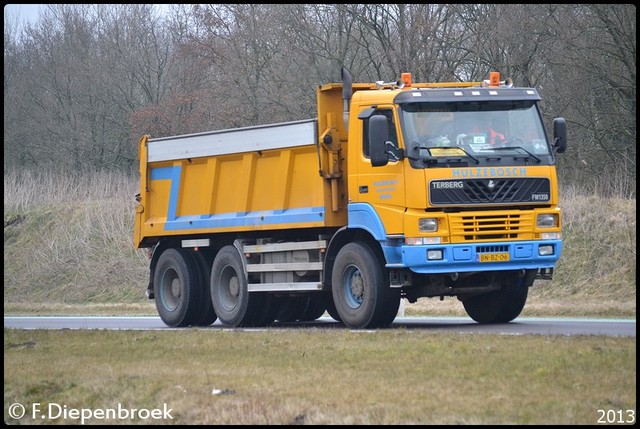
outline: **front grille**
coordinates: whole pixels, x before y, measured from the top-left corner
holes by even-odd
[[[429,201],[431,205],[436,206],[491,204],[508,204],[519,203],[548,204],[551,198],[550,187],[550,180],[546,178],[513,178],[511,179],[486,179],[434,180],[429,183]]]
[[[533,214],[521,212],[509,212],[492,214],[484,213],[480,215],[471,215],[463,213],[449,214],[452,243],[460,243],[474,241],[501,240],[521,240],[532,239],[533,229]]]

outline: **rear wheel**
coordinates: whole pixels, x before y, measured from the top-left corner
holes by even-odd
[[[389,283],[385,279],[385,271],[381,262],[370,247],[363,242],[352,242],[344,246],[337,254],[332,274],[332,288],[333,298],[337,312],[342,322],[350,328],[377,328],[389,324],[391,305],[387,300],[391,297]],[[398,293],[397,298],[399,306],[400,295]]]
[[[206,258],[201,252],[191,251],[187,251],[192,258],[194,264],[197,268],[198,276],[198,283],[199,287],[202,291],[202,295],[199,308],[195,317],[193,324],[197,326],[209,326],[215,322],[217,318],[212,302],[209,291],[210,271],[210,263],[208,263]]]
[[[167,249],[160,255],[154,271],[154,295],[157,311],[163,322],[169,327],[181,327],[191,325],[197,316],[202,298],[202,290],[198,281],[198,269],[193,259],[182,249]]]
[[[248,290],[248,283],[239,251],[232,245],[227,245],[220,250],[213,261],[210,280],[211,297],[214,309],[220,321],[225,325],[236,327],[243,327],[254,326],[254,322],[263,323],[267,317],[259,310],[264,310],[266,295],[257,293],[251,295]]]

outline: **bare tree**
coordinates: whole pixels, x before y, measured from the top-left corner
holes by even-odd
[[[567,117],[570,125],[572,143],[566,156],[561,159],[561,174],[574,183],[582,183],[585,188],[599,190],[607,194],[614,192],[635,197],[636,167],[635,58],[636,45],[635,5],[555,5],[546,30],[551,33],[556,44],[554,49],[548,49],[546,58],[547,74],[542,84],[549,109],[557,114]]]
[[[348,67],[356,81],[396,80],[402,72],[412,72],[415,81],[483,80],[493,70],[513,79],[517,85],[537,87],[543,98],[544,119],[549,130],[554,117],[564,116],[569,124],[570,150],[558,160],[561,181],[583,184],[585,189],[635,196],[636,163],[635,6],[620,4],[219,4],[174,5],[162,16],[153,4],[70,5],[48,4],[40,20],[19,30],[5,19],[4,94],[4,153],[6,166],[50,166],[75,170],[81,168],[131,169],[137,162],[137,141],[143,133],[159,136],[309,118],[316,115],[315,90],[319,84],[340,80],[340,67]],[[603,189],[610,182],[625,183],[617,189]]]

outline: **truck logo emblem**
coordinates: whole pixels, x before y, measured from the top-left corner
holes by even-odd
[[[487,187],[489,190],[493,190],[494,189],[496,185],[494,181],[493,180],[489,180],[488,184],[487,182]]]
[[[464,185],[463,181],[432,181],[431,184],[432,189],[463,189]]]

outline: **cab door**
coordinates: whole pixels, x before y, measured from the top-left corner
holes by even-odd
[[[350,196],[352,202],[367,203],[374,209],[384,226],[386,234],[403,234],[403,214],[405,210],[405,191],[403,161],[394,159],[393,154],[389,158],[389,162],[383,166],[373,166],[371,162],[371,156],[369,140],[369,118],[374,115],[383,115],[387,117],[388,125],[388,132],[387,141],[400,149],[400,136],[396,126],[398,122],[393,106],[384,106],[380,105],[374,109],[373,114],[361,121],[362,133],[362,143],[357,151],[357,171],[356,178],[357,188],[351,187],[352,192]]]

